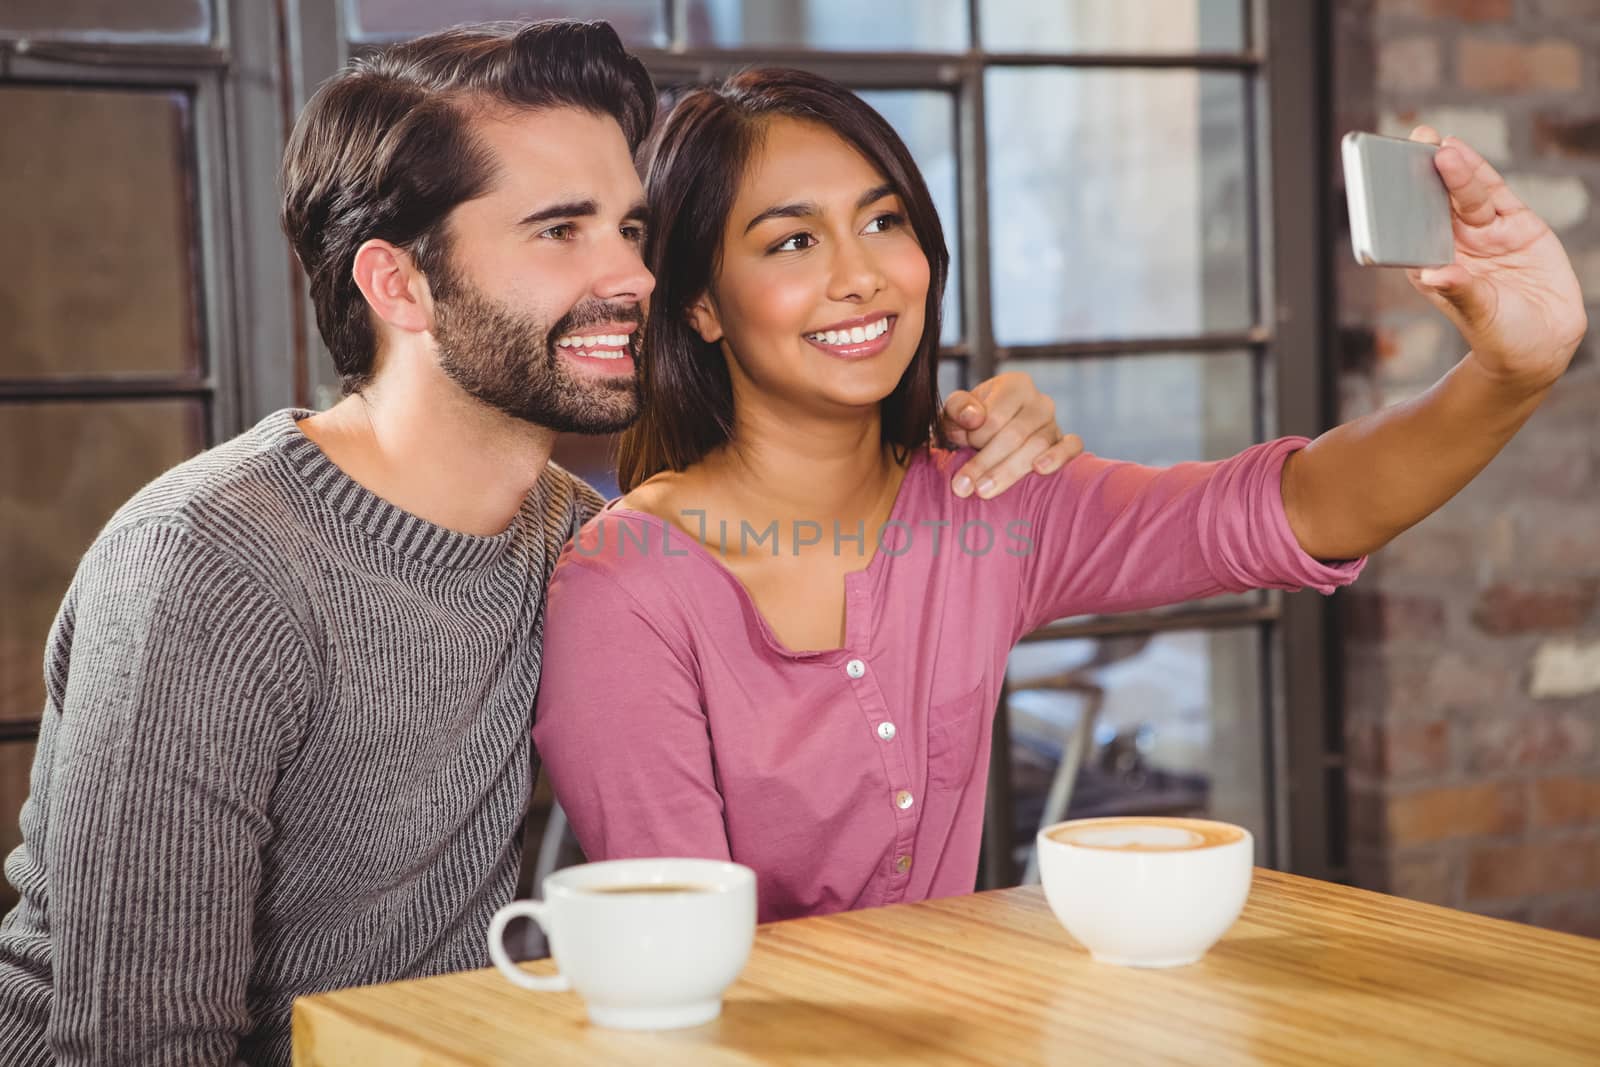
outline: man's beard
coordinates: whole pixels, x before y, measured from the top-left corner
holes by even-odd
[[[640,398],[637,367],[641,336],[639,328],[629,335],[629,353],[634,361],[634,375],[593,376],[574,374],[559,354],[554,341],[586,326],[610,322],[643,323],[639,305],[585,301],[548,327],[531,315],[517,315],[456,275],[434,285],[436,320],[434,332],[442,371],[471,396],[505,414],[558,432],[604,434],[625,430],[639,416]]]

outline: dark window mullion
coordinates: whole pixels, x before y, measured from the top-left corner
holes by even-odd
[[[218,45],[168,45],[141,43],[91,43],[72,41],[21,39],[0,39],[0,70],[15,76],[28,76],[30,71],[69,68],[82,71],[102,70],[151,72],[158,77],[204,70],[226,70],[231,63],[228,48]]]
[[[969,353],[969,382],[974,383],[993,376],[997,362],[992,318],[990,220],[988,197],[988,150],[986,128],[984,70],[981,64],[967,67],[958,91],[956,114],[958,145],[958,195],[962,257],[961,289],[963,313],[963,329]]]
[[[99,400],[146,399],[208,397],[216,390],[215,383],[207,379],[96,377],[0,380],[0,403]]]
[[[891,90],[949,90],[960,83],[965,71],[977,65],[967,55],[957,55],[948,60],[934,60],[924,54],[902,54],[889,58],[865,54],[822,52],[771,51],[758,57],[744,51],[698,50],[681,52],[652,49],[632,49],[659,83],[697,83],[722,78],[754,65],[797,66],[856,88]]]
[[[1207,334],[1176,334],[1169,337],[1151,337],[1005,346],[996,346],[995,351],[999,360],[1051,360],[1193,353],[1235,352],[1239,350],[1259,348],[1270,344],[1271,338],[1264,328],[1256,328],[1242,332],[1222,332]]]
[[[1263,66],[1263,56],[1252,52],[1222,53],[1122,53],[1064,52],[986,53],[978,50],[963,52],[917,51],[844,51],[789,47],[753,46],[736,48],[701,47],[678,49],[638,47],[629,50],[651,66],[663,61],[678,62],[691,66],[768,65],[804,66],[816,70],[848,64],[872,68],[906,68],[914,70],[955,70],[971,66],[1113,67],[1134,69],[1253,70]],[[360,45],[373,49],[405,38],[401,35],[392,39],[362,38]]]
[[[666,28],[668,50],[681,51],[688,47],[688,10],[689,0],[663,0],[663,23]]]
[[[13,48],[0,85],[22,84],[70,91],[80,89],[178,92],[186,96],[179,171],[188,186],[183,190],[191,228],[190,240],[193,344],[204,372],[199,378],[77,378],[34,381],[0,380],[0,399],[66,399],[205,395],[209,401],[209,444],[238,431],[237,372],[238,346],[233,342],[232,249],[230,237],[224,118],[224,85],[229,75],[226,54],[216,49],[160,48],[41,43],[15,55],[13,42],[3,42],[0,49]],[[223,61],[210,65],[176,65],[180,55],[192,60],[202,52],[220,52]]]
[[[1328,107],[1322,94],[1329,83],[1329,5],[1304,5],[1284,2],[1260,12],[1252,25],[1261,30],[1270,62],[1260,90],[1268,172],[1263,194],[1262,245],[1265,308],[1274,322],[1271,433],[1313,436],[1328,424],[1325,350],[1328,342],[1325,210]],[[1278,866],[1313,878],[1338,879],[1343,851],[1329,787],[1328,753],[1342,729],[1338,695],[1337,646],[1325,598],[1306,593],[1284,598],[1283,617],[1270,647],[1276,667],[1267,692],[1276,753]]]
[[[1275,622],[1281,614],[1280,602],[1264,597],[1260,603],[1231,606],[1207,610],[1186,610],[1163,612],[1143,612],[1103,616],[1051,623],[1024,636],[1020,643],[1061,640],[1067,638],[1106,636],[1134,633],[1232,629]]]

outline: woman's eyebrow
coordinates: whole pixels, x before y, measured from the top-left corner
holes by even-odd
[[[855,209],[860,210],[881,199],[896,194],[896,189],[892,183],[885,182],[869,190],[858,199]]]
[[[777,218],[794,218],[813,217],[822,213],[818,205],[812,201],[799,201],[770,207],[756,215],[747,225],[744,232],[748,233],[762,222]],[[856,203],[856,210],[862,209],[881,199],[895,194],[896,190],[892,183],[885,182],[868,190],[859,197]]]
[[[770,207],[759,213],[748,222],[744,232],[748,233],[762,222],[778,218],[795,218],[810,217],[822,214],[816,202],[804,201],[777,205]]]

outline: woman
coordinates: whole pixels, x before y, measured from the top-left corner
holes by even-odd
[[[657,286],[643,375],[646,414],[623,447],[623,500],[590,523],[564,557],[553,581],[534,737],[579,840],[591,860],[644,854],[728,857],[757,869],[763,921],[970,891],[977,864],[992,713],[1011,646],[1029,630],[1059,616],[1132,610],[1253,587],[1331,589],[1355,579],[1362,557],[1441,505],[1493,458],[1564,369],[1586,326],[1576,282],[1559,243],[1467,146],[1447,141],[1437,163],[1452,192],[1460,260],[1413,280],[1459,327],[1473,351],[1426,395],[1322,435],[1263,443],[1227,461],[1157,470],[1082,455],[1054,477],[1027,479],[1005,495],[950,496],[943,483],[968,456],[925,446],[937,407],[934,368],[946,255],[936,213],[903,143],[864,102],[822,78],[768,69],[687,94],[662,126],[647,156]]]

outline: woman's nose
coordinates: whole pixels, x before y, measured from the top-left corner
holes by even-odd
[[[884,288],[885,278],[874,257],[860,242],[847,242],[839,246],[839,251],[834,261],[829,297],[833,300],[863,302],[869,301]]]

